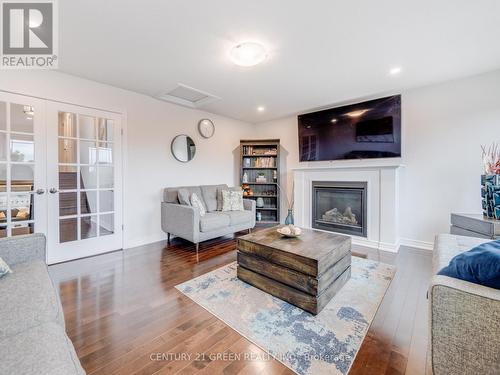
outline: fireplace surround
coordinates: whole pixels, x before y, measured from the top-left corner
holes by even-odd
[[[367,182],[313,181],[312,186],[312,220],[311,224],[312,228],[353,235],[363,237],[367,237],[367,204],[366,199]]]
[[[297,168],[293,168],[294,194],[295,205],[294,210],[296,225],[307,228],[313,228],[313,182],[321,182],[328,183],[333,181],[343,183],[359,182],[366,183],[366,196],[365,205],[367,209],[364,224],[366,231],[366,235],[359,234],[351,235],[353,244],[394,252],[398,251],[400,239],[399,230],[399,171],[403,166],[398,161],[359,161],[323,164],[304,164]]]

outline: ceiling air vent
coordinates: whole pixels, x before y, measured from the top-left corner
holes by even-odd
[[[188,86],[183,84],[178,84],[175,88],[165,93],[158,95],[158,99],[192,108],[198,108],[215,100],[221,99],[219,97]]]

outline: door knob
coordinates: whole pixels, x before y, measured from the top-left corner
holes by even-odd
[[[36,194],[41,195],[45,193],[45,190],[40,188],[41,189],[37,189],[36,192]]]
[[[48,191],[52,194],[54,194],[58,192],[58,189],[54,188],[52,188]]]

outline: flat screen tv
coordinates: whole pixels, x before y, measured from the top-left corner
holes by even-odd
[[[300,161],[324,161],[350,159],[391,158],[401,156],[401,95],[387,97],[301,115],[298,116],[299,149]]]

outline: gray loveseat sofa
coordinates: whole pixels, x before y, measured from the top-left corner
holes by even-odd
[[[183,238],[196,244],[196,254],[198,262],[199,243],[207,240],[245,230],[251,230],[255,225],[255,216],[256,204],[254,200],[243,199],[244,211],[217,211],[218,205],[218,196],[217,191],[220,189],[227,189],[228,185],[210,185],[164,188],[163,201],[161,205],[161,223],[163,231],[167,233],[170,240],[170,234]],[[203,217],[200,217],[199,211],[191,206],[181,205],[178,199],[178,190],[182,188],[188,190],[190,194],[195,193],[202,200],[207,212]]]
[[[437,236],[435,243],[433,257],[433,276],[429,291],[429,305],[430,309],[429,324],[430,329],[427,373],[437,375],[454,375],[458,374],[469,375],[487,375],[500,374],[500,291],[492,288],[437,274],[441,269],[447,265],[454,256],[489,240],[445,234]]]
[[[85,372],[81,366],[73,346],[66,334],[63,313],[58,294],[53,285],[49,276],[45,262],[45,237],[39,234],[0,239],[0,257],[9,265],[13,272],[0,279],[0,374],[25,375],[66,375],[73,374],[84,375]]]

